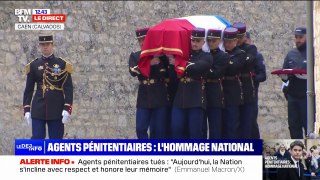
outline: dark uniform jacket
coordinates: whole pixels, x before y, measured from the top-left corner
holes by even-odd
[[[306,69],[306,62],[307,64],[306,55],[306,48],[302,48],[298,50],[299,49],[295,48],[291,50],[290,50],[285,58],[283,66],[283,69]],[[305,79],[300,79],[293,75],[289,75],[289,84],[287,93],[292,96],[295,97],[300,98],[304,98],[306,97],[307,85],[307,80]]]
[[[71,75],[73,68],[71,64],[60,58],[53,55],[47,58],[41,57],[34,60],[26,65],[27,80],[23,98],[24,112],[30,112],[30,108],[31,106],[31,118],[34,118],[44,120],[57,120],[62,119],[62,111],[67,110],[71,114],[72,109],[73,97],[73,87]],[[35,83],[37,84],[36,91],[33,97]],[[30,105],[32,99],[32,105]]]
[[[244,67],[242,68],[241,72],[241,76],[240,78],[242,83],[243,97],[244,103],[250,103],[255,101],[256,99],[256,90],[254,84],[253,76],[255,71],[255,67],[257,54],[257,49],[255,45],[251,45],[245,43],[238,47],[241,49],[246,52],[247,56]]]
[[[205,88],[206,91],[207,105],[208,108],[213,107],[223,107],[224,103],[224,99],[222,81],[225,71],[229,63],[230,56],[229,58],[229,56],[226,52],[222,51],[218,48],[219,49],[211,50],[210,53],[212,54],[213,58],[213,64],[208,74],[207,73]]]
[[[245,63],[247,56],[245,52],[238,47],[236,47],[231,51],[227,51],[227,52],[230,56],[230,60],[227,68],[225,74],[223,82],[223,86],[225,101],[225,106],[237,106],[243,103],[243,95],[240,78],[241,71]]]
[[[258,99],[258,92],[259,84],[260,82],[264,82],[267,78],[266,74],[266,70],[264,58],[262,54],[258,52],[257,53],[257,54],[255,66],[255,73],[256,75],[254,77],[254,81],[256,92],[256,96]]]
[[[176,93],[178,86],[179,79],[177,78],[175,69],[174,65],[169,64],[169,62],[168,58],[165,57],[167,56],[163,56],[159,58],[163,61],[166,68],[167,73],[166,74],[165,81],[167,88],[169,104],[169,106],[172,106]]]
[[[305,180],[304,173],[305,173],[304,166],[301,162],[299,162],[300,170],[300,176],[299,178],[299,173],[297,169],[298,168],[278,168],[277,176],[277,180]],[[294,165],[294,163],[292,159],[291,158],[289,159],[291,164]]]
[[[150,71],[150,77],[148,78],[142,75],[139,71],[138,64],[138,59],[139,61],[141,51],[137,51],[139,52],[133,52],[130,54],[129,63],[129,70],[130,74],[134,77],[137,77],[140,83],[139,85],[138,92],[136,108],[156,108],[163,107],[168,105],[168,98],[166,86],[164,80],[166,73],[166,69],[162,61],[157,65],[155,65],[151,66]]]
[[[181,78],[180,77],[178,87],[174,101],[174,106],[180,108],[194,108],[199,107],[206,108],[206,100],[205,93],[204,78],[207,73],[211,67],[213,62],[212,55],[201,50],[197,51],[192,51],[185,71],[185,75]]]

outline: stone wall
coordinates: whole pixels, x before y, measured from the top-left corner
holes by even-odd
[[[320,93],[320,70],[319,72],[320,65],[320,61],[319,63],[320,57],[320,50],[319,52],[320,46],[320,3],[319,1],[315,1],[314,3],[313,1],[313,10],[314,8],[313,14],[314,12],[313,16],[314,20],[313,19],[314,33],[314,56],[315,54],[314,60],[315,64],[314,62],[315,68],[314,66],[315,82],[316,104],[319,104],[320,100],[320,97],[316,95]],[[316,106],[316,117],[315,115],[317,122],[317,131],[319,131],[320,125],[320,116],[319,111],[320,113],[320,107],[318,106]]]
[[[127,63],[130,52],[139,49],[133,32],[136,28],[152,26],[166,19],[200,14],[209,15],[219,15],[231,22],[242,21],[246,22],[254,42],[265,58],[268,77],[267,81],[261,84],[260,89],[259,124],[263,138],[289,138],[287,123],[287,117],[286,102],[281,91],[281,80],[277,77],[270,74],[271,70],[281,68],[284,57],[290,48],[294,47],[293,32],[296,26],[306,25],[306,2],[282,1],[278,2],[274,1],[173,1],[98,1],[94,2],[88,1],[45,1],[0,1],[0,100],[0,154],[12,154],[14,138],[31,138],[31,128],[23,121],[22,104],[22,95],[24,90],[26,77],[23,73],[24,66],[33,59],[40,55],[37,44],[37,31],[14,31],[14,24],[18,22],[18,18],[14,14],[14,9],[21,8],[29,9],[38,8],[51,9],[52,13],[62,13],[67,14],[67,19],[65,31],[54,31],[56,50],[56,55],[71,61],[74,65],[75,71],[73,75],[74,91],[73,121],[66,126],[66,138],[135,138],[135,108],[137,89],[137,80],[129,76]]]

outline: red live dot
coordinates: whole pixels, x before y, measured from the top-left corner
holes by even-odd
[[[70,162],[73,164],[74,164],[74,161]]]

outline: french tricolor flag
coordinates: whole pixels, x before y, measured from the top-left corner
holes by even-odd
[[[195,16],[190,16],[165,20],[161,22],[150,28],[145,38],[140,57],[138,64],[139,70],[144,76],[149,77],[150,71],[150,61],[154,55],[163,53],[166,54],[171,54],[175,56],[175,69],[179,78],[184,74],[185,67],[187,62],[189,58],[191,45],[190,42],[191,33],[192,29],[196,27],[205,28],[207,33],[207,29],[218,29],[223,31],[227,27],[233,25],[219,16],[209,15],[197,15]],[[202,48],[205,52],[209,52],[209,48],[206,42]],[[224,49],[221,43],[219,48]]]

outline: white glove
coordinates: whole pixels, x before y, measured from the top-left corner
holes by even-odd
[[[296,77],[300,79],[307,79],[307,74],[295,74]]]
[[[286,74],[278,74],[279,77],[283,80],[288,80],[288,75]]]
[[[26,124],[31,125],[32,121],[30,112],[26,112],[24,118],[24,120],[28,123]]]
[[[187,63],[186,69],[190,66],[195,64],[196,63],[188,62]]]
[[[289,81],[285,82],[284,83],[283,81],[281,90],[283,91],[283,89],[289,86]]]
[[[63,110],[62,115],[63,116],[62,121],[63,124],[69,123],[71,120],[69,112],[68,112],[65,110]]]

